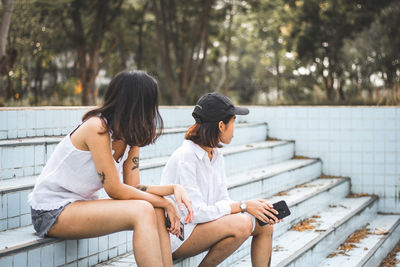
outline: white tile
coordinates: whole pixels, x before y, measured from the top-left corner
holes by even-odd
[[[8,111],[0,111],[0,130],[5,130],[9,129],[7,127]]]
[[[41,262],[41,257],[40,248],[36,248],[28,251],[28,267],[36,267],[40,266]]]
[[[11,256],[8,256],[0,258],[0,266],[5,266],[3,267],[9,266],[13,266],[13,257]]]
[[[99,238],[99,252],[100,252],[104,251],[108,249],[108,236],[102,236],[100,237]]]
[[[27,267],[28,265],[28,253],[26,252],[21,252],[23,253],[14,254],[13,257],[13,266],[16,267]],[[0,265],[3,266],[7,266],[5,265]]]
[[[16,130],[17,128],[17,111],[7,111],[7,129],[10,130]]]
[[[98,254],[96,254],[94,255],[89,257],[89,266],[92,266],[98,263],[99,263],[98,256]]]
[[[66,250],[65,241],[63,241],[55,243],[54,254],[55,263],[54,261],[55,266],[57,266],[64,265],[66,262],[66,256],[65,258]]]
[[[53,267],[54,265],[54,245],[52,244],[50,245],[48,245],[41,248],[41,263],[42,261],[41,267]]]
[[[8,207],[7,195],[3,195],[5,194],[1,195],[0,196],[1,199],[0,204],[0,219],[4,219],[8,217],[7,207]]]
[[[90,238],[89,241],[89,245],[88,243],[89,249],[88,251],[90,256],[91,255],[98,253],[99,250],[98,245],[98,239],[97,237],[95,238]]]
[[[31,215],[30,213],[28,214],[21,215],[20,219],[20,223],[21,227],[27,226],[31,224],[32,222]]]
[[[88,258],[84,258],[84,259],[78,261],[78,267],[87,267],[89,266],[89,262]]]
[[[14,217],[10,218],[7,219],[7,229],[14,229],[20,227],[20,220],[19,215],[18,217]]]
[[[16,193],[11,193],[7,194],[8,206],[7,211],[8,209],[8,217],[12,217],[16,216],[20,214],[20,197],[19,192],[14,192]]]
[[[34,159],[35,155],[34,150],[34,146],[25,146],[24,148],[23,146],[24,156],[24,166],[33,166],[34,164]]]
[[[88,239],[80,239],[78,242],[78,259],[81,259],[88,256]]]
[[[20,129],[26,129],[26,111],[22,110],[18,111],[17,112],[17,128]]]
[[[66,243],[66,259],[67,263],[71,262],[78,259],[77,250],[77,240],[67,240]]]

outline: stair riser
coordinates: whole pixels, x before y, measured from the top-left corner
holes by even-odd
[[[16,178],[26,176],[39,175],[45,163],[59,142],[63,138],[51,138],[51,140],[34,141],[30,144],[18,144],[11,146],[0,146],[0,153],[1,157],[0,168],[0,179],[5,179]],[[144,159],[168,156],[180,146],[183,142],[185,133],[183,130],[179,132],[169,133],[164,134],[158,139],[156,144],[150,145],[141,149],[141,158]],[[260,142],[266,140],[267,124],[257,124],[235,128],[235,133],[236,137],[232,140],[232,145],[246,144],[252,142]]]
[[[262,180],[237,187],[231,188],[229,190],[231,198],[237,200],[248,199],[256,197],[269,197],[275,194],[293,187],[294,185],[301,184],[308,182],[320,176],[322,170],[321,161],[314,162],[315,163],[299,168],[281,173],[271,177]],[[230,182],[228,179],[228,184]]]
[[[349,235],[358,229],[371,219],[376,215],[378,204],[376,200],[367,207],[352,217],[326,236],[321,240],[314,246],[303,253],[298,257],[286,265],[277,265],[280,266],[316,266],[328,256],[332,251],[332,249],[337,247],[345,241]]]
[[[0,257],[0,266],[14,267],[37,266],[47,267],[60,266],[71,264],[81,266],[91,266],[123,254],[132,250],[132,231],[126,231],[104,236],[87,239],[61,241],[59,240],[49,244],[32,247],[26,250]]]
[[[30,208],[27,202],[27,198],[28,194],[33,190],[29,189],[27,190],[23,190],[10,193],[2,194],[0,197],[0,231],[17,228],[19,227],[26,226],[31,224],[31,219]]]
[[[375,253],[368,260],[363,266],[364,267],[372,267],[379,266],[383,260],[394,248],[399,241],[400,239],[400,226],[399,224],[396,228],[390,235],[381,245]]]
[[[55,148],[57,144],[55,143],[45,143],[41,144],[30,145],[12,146],[14,147],[6,146],[0,148],[1,157],[0,176],[0,180],[3,179],[18,178],[18,177],[38,175],[42,170],[46,162]]]

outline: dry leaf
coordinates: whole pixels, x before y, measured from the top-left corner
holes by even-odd
[[[389,233],[389,230],[380,228],[378,227],[376,227],[374,233],[376,235],[385,235]]]

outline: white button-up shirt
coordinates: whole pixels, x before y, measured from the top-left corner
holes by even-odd
[[[191,199],[194,213],[194,221],[184,225],[184,240],[188,238],[197,224],[212,221],[231,213],[230,203],[232,202],[228,195],[226,178],[224,166],[224,160],[221,151],[215,147],[213,154],[211,162],[207,152],[198,145],[189,140],[185,140],[182,145],[171,155],[163,171],[161,179],[161,184],[179,184],[183,186]],[[176,236],[170,235],[171,244],[171,248],[173,252],[181,246],[183,242],[179,240]],[[181,214],[181,220],[184,224],[184,219],[187,214],[186,208]],[[175,201],[173,196],[169,197]]]

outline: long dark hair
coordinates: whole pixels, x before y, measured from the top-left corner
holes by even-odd
[[[123,71],[118,74],[111,80],[104,97],[104,104],[100,107],[88,112],[83,116],[82,121],[84,121],[91,117],[99,115],[106,119],[106,124],[107,130],[113,132],[113,138],[118,140],[121,139],[131,146],[145,146],[155,142],[158,137],[162,134],[163,126],[163,122],[158,109],[158,82],[144,71]]]
[[[214,148],[217,147],[219,148],[223,146],[219,142],[219,137],[220,133],[219,128],[219,121],[217,122],[206,122],[196,123],[187,130],[185,137],[185,139],[190,140],[199,145],[202,146]],[[234,115],[229,115],[222,120],[223,124],[228,124]]]

